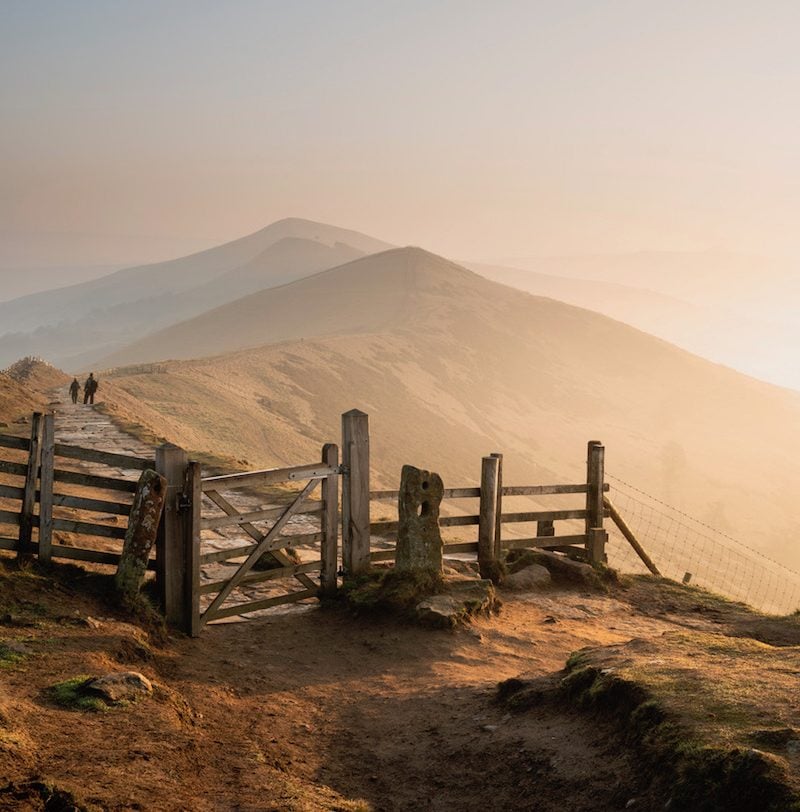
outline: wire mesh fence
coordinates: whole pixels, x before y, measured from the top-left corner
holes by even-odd
[[[610,498],[663,576],[705,588],[730,598],[744,602],[761,611],[776,614],[787,614],[800,609],[800,574],[760,553],[738,540],[689,515],[607,472],[606,476],[611,486]],[[609,540],[607,551],[610,566],[623,572],[646,573],[647,569],[613,523],[608,522]]]

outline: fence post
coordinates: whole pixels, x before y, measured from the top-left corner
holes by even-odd
[[[40,562],[49,563],[52,557],[53,508],[54,488],[54,447],[55,443],[54,426],[54,415],[51,411],[45,415],[43,421],[41,455],[40,484],[39,533],[39,543],[38,554]]]
[[[478,559],[480,574],[482,578],[498,583],[501,576],[500,562],[497,555],[496,535],[498,522],[498,480],[500,469],[500,460],[495,456],[487,456],[482,458],[480,493],[479,526],[478,541]]]
[[[159,592],[167,622],[177,626],[183,626],[186,601],[187,562],[186,557],[186,512],[180,509],[179,500],[183,495],[187,478],[188,456],[184,450],[167,442],[156,449],[156,471],[167,479],[167,488],[157,545],[157,578],[159,582]]]
[[[503,496],[502,492],[503,484],[503,454],[496,452],[489,455],[498,460],[497,484],[496,517],[495,522],[495,547],[494,556],[497,561],[502,561],[502,547],[501,543],[502,531],[502,508]]]
[[[344,570],[349,576],[366,572],[370,565],[370,503],[369,434],[368,415],[355,409],[342,414],[342,451],[345,474],[342,486],[343,515],[342,530],[342,553]]]
[[[607,532],[603,529],[604,513],[604,447],[600,441],[589,441],[587,451],[587,490],[586,505],[587,515],[585,525],[587,558],[591,564],[606,563],[605,545],[607,540]]]
[[[188,498],[188,506],[184,502],[183,519],[185,560],[186,564],[186,577],[184,597],[183,617],[181,623],[183,629],[193,637],[198,637],[201,628],[199,599],[200,595],[200,563],[202,492],[202,468],[199,462],[193,461],[188,463],[185,494]]]
[[[337,589],[338,549],[338,523],[339,519],[338,496],[338,475],[334,474],[322,479],[321,496],[323,503],[323,509],[321,525],[322,536],[321,551],[321,594],[328,597],[334,595]],[[337,468],[339,464],[339,452],[337,444],[324,444],[322,451],[322,463],[328,467]]]
[[[30,444],[20,517],[17,556],[18,562],[22,564],[30,562],[33,557],[33,551],[32,532],[34,520],[34,511],[36,499],[36,487],[39,469],[40,443],[42,428],[42,414],[36,411],[32,416]]]

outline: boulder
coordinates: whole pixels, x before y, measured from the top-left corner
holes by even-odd
[[[607,589],[604,581],[609,579],[613,573],[607,570],[596,569],[588,564],[551,551],[521,549],[512,551],[514,555],[509,555],[508,560],[509,568],[512,573],[517,572],[533,564],[541,565],[548,570],[553,582],[557,584],[572,585],[592,589]]]
[[[124,701],[133,701],[153,693],[152,683],[140,672],[126,672],[112,673],[99,677],[94,678],[86,682],[83,688],[84,692],[95,694],[107,702],[112,704]]]
[[[552,581],[550,573],[546,567],[539,564],[530,564],[507,576],[503,583],[503,587],[511,590],[524,591],[532,591],[551,585]]]

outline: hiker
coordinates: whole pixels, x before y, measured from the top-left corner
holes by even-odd
[[[69,390],[73,404],[77,404],[80,385],[77,379],[78,378],[74,378],[69,388]]]
[[[89,404],[94,404],[94,397],[98,387],[98,382],[94,377],[94,373],[91,372],[84,385],[84,404],[91,403]]]

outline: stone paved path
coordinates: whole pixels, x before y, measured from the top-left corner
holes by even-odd
[[[66,389],[59,392],[51,404],[55,412],[55,428],[56,442],[81,446],[116,453],[154,459],[156,449],[121,430],[111,419],[91,406],[72,403]],[[271,597],[304,589],[295,579],[280,581],[273,581],[241,587],[233,592],[225,603],[231,605]],[[239,527],[231,526],[212,530],[203,530],[201,538],[201,553],[241,547],[254,542]],[[242,513],[279,506],[274,499],[237,491],[223,491],[221,495]],[[244,557],[204,565],[201,572],[201,584],[230,578],[245,558]],[[114,468],[95,463],[70,461],[70,466],[86,472],[137,480],[140,472],[134,469]],[[314,533],[319,531],[319,517],[296,516],[288,521],[284,535]],[[319,546],[297,547],[296,552],[303,561],[319,560]],[[283,613],[304,610],[298,603],[247,614],[251,617],[266,613]],[[203,517],[222,516],[222,511],[204,501]],[[264,533],[272,523],[262,522],[255,525]],[[201,596],[201,608],[210,602],[213,595]]]

